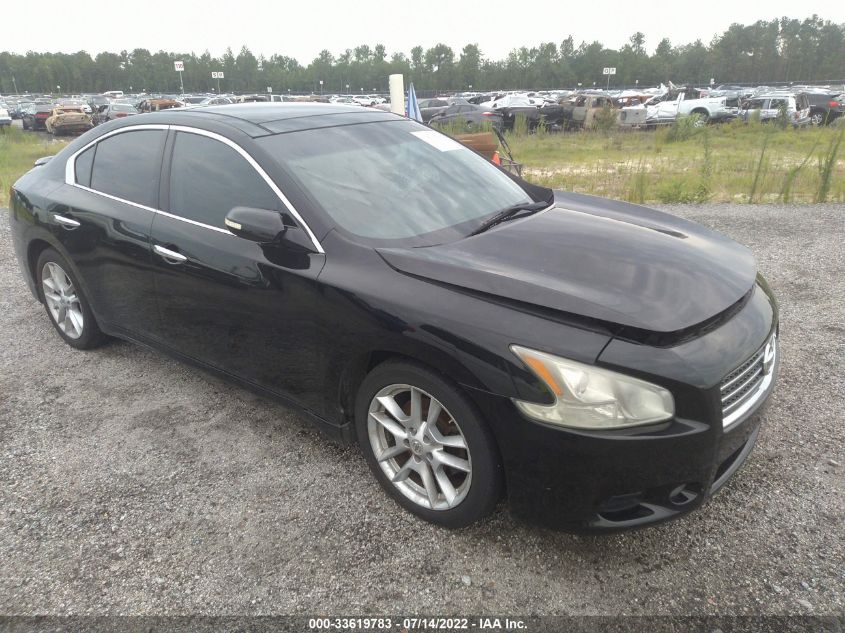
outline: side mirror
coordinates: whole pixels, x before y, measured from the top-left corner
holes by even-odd
[[[226,216],[224,222],[228,230],[236,236],[252,241],[262,243],[276,242],[286,230],[282,215],[279,211],[245,207],[234,207]]]

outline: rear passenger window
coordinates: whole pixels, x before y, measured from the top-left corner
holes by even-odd
[[[190,133],[179,132],[175,140],[171,164],[170,195],[170,212],[185,218],[216,227],[224,228],[224,218],[231,209],[238,206],[277,210],[280,204],[279,199],[252,166],[234,149],[212,138]]]
[[[94,145],[77,156],[75,163],[75,169],[76,183],[87,187],[91,187],[91,181],[93,164],[96,145]]]
[[[147,207],[157,208],[162,155],[166,132],[162,130],[138,130],[117,134],[98,143],[91,179],[91,188]]]

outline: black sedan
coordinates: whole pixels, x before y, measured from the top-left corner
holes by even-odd
[[[37,104],[29,107],[23,111],[22,117],[22,126],[24,130],[46,131],[46,120],[51,116],[55,106],[51,104]]]
[[[831,124],[837,119],[845,115],[845,102],[843,102],[842,97],[828,92],[805,93],[810,106],[810,123],[818,126]]]
[[[774,299],[749,250],[701,226],[641,206],[536,187],[507,173],[448,137],[410,120],[379,110],[320,104],[250,104],[161,112],[104,123],[16,181],[11,192],[11,229],[22,273],[61,339],[77,349],[95,348],[112,336],[150,345],[303,411],[335,439],[358,443],[379,483],[399,504],[427,520],[449,527],[465,526],[488,514],[505,495],[513,513],[568,530],[614,530],[660,522],[696,509],[722,486],[746,460],[758,434],[761,408],[776,383],[778,314]]]

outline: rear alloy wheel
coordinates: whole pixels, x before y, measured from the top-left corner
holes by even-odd
[[[100,346],[107,338],[98,327],[84,295],[70,272],[70,268],[62,257],[53,249],[46,249],[40,256],[37,264],[38,278],[38,287],[47,312],[54,327],[65,342],[78,349],[87,349]]]
[[[824,117],[822,113],[817,112],[810,115],[810,123],[815,126],[819,126],[823,125],[824,121]]]
[[[78,295],[72,282],[65,271],[56,262],[47,262],[42,269],[41,285],[47,309],[58,329],[66,336],[71,339],[79,339],[84,331],[84,317]]]
[[[488,514],[499,499],[502,490],[501,469],[492,436],[463,394],[432,372],[410,363],[388,362],[373,370],[361,386],[356,414],[356,424],[359,442],[372,471],[386,491],[404,507],[426,520],[451,528],[464,527]]]

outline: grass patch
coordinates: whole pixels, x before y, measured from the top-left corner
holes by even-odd
[[[0,129],[0,197],[0,206],[5,207],[8,201],[7,194],[12,184],[32,167],[35,160],[40,157],[57,154],[68,142],[48,140],[31,132],[27,132],[14,126],[5,126]]]
[[[696,127],[694,117],[688,117],[671,126],[651,131],[579,131],[574,133],[535,135],[507,134],[515,159],[525,165],[525,177],[532,182],[546,186],[641,203],[662,202],[774,202],[787,201],[810,203],[818,201],[845,202],[845,151],[841,150],[840,127],[802,128],[781,128],[776,125],[737,121],[731,123]]]

